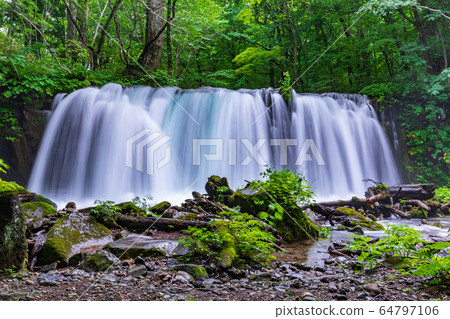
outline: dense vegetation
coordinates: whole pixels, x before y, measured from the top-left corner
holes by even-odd
[[[286,98],[291,94],[289,82],[297,92],[325,92],[332,91],[368,94],[382,109],[395,107],[407,145],[405,165],[413,181],[433,181],[444,186],[449,175],[448,159],[450,139],[448,95],[449,83],[450,3],[439,0],[315,0],[159,0],[131,1],[113,0],[6,0],[0,2],[0,128],[3,136],[13,139],[20,135],[21,128],[14,114],[21,103],[92,85],[100,86],[109,82],[155,86],[174,85],[184,88],[215,86],[233,89],[245,88],[280,87]]]

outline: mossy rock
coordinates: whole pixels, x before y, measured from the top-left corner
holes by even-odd
[[[359,212],[351,208],[345,207],[338,207],[337,210],[344,213],[348,216],[355,219],[363,221],[368,221],[368,219],[363,215]]]
[[[112,268],[120,262],[120,261],[116,256],[109,252],[101,250],[83,260],[79,267],[79,268],[88,272],[100,272],[105,271]]]
[[[283,239],[288,242],[292,242],[318,237],[319,231],[317,226],[300,207],[292,207],[283,214],[282,220],[275,220],[275,227]],[[269,203],[265,203],[261,201],[255,200],[259,193],[264,191],[257,188],[254,184],[250,184],[246,188],[235,191],[233,195],[229,198],[228,205],[232,207],[240,206],[242,212],[247,213],[257,217],[259,212],[266,212],[270,211],[269,207]]]
[[[13,181],[8,183],[10,184],[10,185],[14,187],[17,191],[18,194],[26,194],[31,192],[27,190],[24,187]]]
[[[179,245],[180,245],[177,240],[157,240],[147,236],[133,234],[116,241],[108,243],[104,248],[111,251],[115,255],[121,259],[126,259],[139,257],[167,257],[171,256]]]
[[[219,261],[219,266],[223,268],[227,268],[231,267],[234,261],[237,257],[236,246],[235,240],[228,228],[228,222],[224,221],[217,221],[213,224],[217,229],[217,231],[223,234],[223,243],[222,248],[219,253],[217,257]]]
[[[208,179],[207,183],[205,185],[205,189],[209,197],[210,197],[215,200],[217,200],[219,196],[219,195],[223,196],[224,201],[233,194],[233,190],[230,187],[227,178],[225,177],[222,178],[216,175],[211,175]],[[219,191],[220,188],[225,189],[227,189],[224,191]]]
[[[37,202],[26,202],[22,204],[22,206],[24,213],[27,218],[44,218],[46,217],[55,215],[57,213],[56,209],[52,207],[52,206],[45,202],[39,202],[41,201]]]
[[[181,265],[176,265],[172,267],[173,270],[182,271],[183,271],[189,274],[196,280],[203,280],[208,278],[208,276],[207,272],[205,268],[201,266],[192,264],[179,264]]]
[[[18,192],[16,188],[9,183],[0,180],[0,270],[15,268],[19,270],[23,269],[27,255],[27,251],[28,245],[25,234],[25,220],[23,211],[18,198]]]
[[[170,208],[171,207],[171,203],[167,201],[164,201],[157,204],[150,208],[151,212],[156,213],[154,214],[162,215],[166,209]]]
[[[115,205],[120,208],[122,214],[137,217],[146,217],[147,215],[145,211],[131,202],[126,202],[122,203]]]
[[[34,202],[42,202],[46,203],[52,207],[56,210],[57,208],[57,204],[51,200],[41,195],[37,194],[35,199]]]
[[[377,221],[377,218],[372,214],[368,214],[367,217],[373,221]]]
[[[66,265],[69,258],[83,249],[88,247],[99,246],[103,246],[112,240],[112,234],[110,230],[87,215],[76,212],[67,216],[61,217],[57,222],[50,230],[47,235],[47,239],[41,252],[38,261],[42,264],[48,264],[59,261]]]
[[[385,229],[383,225],[371,220],[370,221],[364,222],[365,221],[357,222],[357,226],[358,225],[369,230],[375,231],[379,230],[383,230]]]
[[[345,226],[341,224],[337,225],[337,230],[340,231],[346,231],[347,230]]]

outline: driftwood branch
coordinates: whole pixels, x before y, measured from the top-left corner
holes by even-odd
[[[203,221],[184,220],[172,218],[145,217],[135,217],[124,215],[120,213],[116,213],[117,220],[116,220],[119,225],[126,228],[137,231],[143,231],[149,228],[155,228],[160,230],[171,231],[175,231],[188,229],[190,227],[210,227],[210,223]]]

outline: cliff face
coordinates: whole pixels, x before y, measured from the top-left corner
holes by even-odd
[[[6,140],[4,136],[0,136],[0,156],[10,167],[6,176],[0,176],[5,180],[13,180],[18,182],[19,184],[24,185],[28,182],[31,172],[45,128],[51,113],[51,98],[16,106],[16,116],[18,123],[22,128],[22,132],[20,136],[13,141]]]

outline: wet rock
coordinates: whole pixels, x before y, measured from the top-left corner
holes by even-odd
[[[316,265],[314,268],[315,271],[321,272],[325,272],[325,268],[324,266]]]
[[[85,278],[89,278],[90,276],[86,271],[79,269],[75,269],[69,274],[74,277]]]
[[[107,248],[117,256],[120,256],[121,259],[135,258],[139,256],[144,257],[167,257],[173,254],[180,254],[182,248],[178,248],[179,244],[177,240],[157,240],[152,238],[152,237],[134,234],[128,236],[117,241],[108,243],[105,247]]]
[[[105,271],[109,269],[113,269],[115,266],[119,264],[120,260],[115,256],[107,251],[101,250],[90,256],[86,259],[80,264],[79,268],[88,272],[98,272]]]
[[[158,214],[160,215],[164,213],[165,210],[171,207],[171,203],[167,201],[164,201],[157,204],[150,208],[150,209],[153,213]],[[167,216],[162,216],[165,217]]]
[[[204,197],[198,192],[197,191],[193,191],[192,194],[192,195],[194,199],[199,199]]]
[[[39,285],[44,286],[57,286],[60,284],[57,282],[65,277],[59,274],[52,273],[48,273],[46,274],[40,274],[37,280]]]
[[[356,298],[359,299],[365,299],[366,295],[367,296],[365,292],[361,292],[357,294]]]
[[[359,235],[364,235],[364,231],[361,226],[358,225],[350,229],[350,233],[351,232],[355,233]]]
[[[145,265],[141,265],[136,267],[135,267],[129,270],[127,274],[127,276],[130,276],[135,278],[146,275],[147,273],[147,269]]]
[[[112,240],[112,235],[111,231],[101,224],[86,215],[76,212],[67,216],[61,217],[55,225],[50,230],[47,235],[47,239],[42,250],[38,261],[43,264],[49,264],[56,261],[64,263],[68,263],[68,259],[82,250],[91,247],[100,247],[106,244]]]
[[[212,278],[207,278],[209,279],[205,279],[203,282],[206,286],[219,285],[223,284],[222,283],[220,280]]]
[[[172,267],[173,270],[182,271],[186,272],[191,275],[192,275],[195,280],[203,280],[208,278],[208,275],[205,268],[201,266],[192,264],[179,264],[181,265],[176,265]]]
[[[272,274],[269,272],[260,272],[262,273],[253,274],[249,276],[249,279],[255,281],[268,281],[272,280]]]
[[[24,264],[27,253],[28,246],[25,234],[26,225],[23,211],[19,201],[17,189],[9,183],[0,180],[0,269],[5,269],[16,268],[20,270],[23,269]]]
[[[68,261],[69,266],[75,267],[77,266],[84,260],[89,256],[89,254],[85,252],[80,252],[70,257]]]
[[[337,292],[338,289],[336,285],[332,282],[330,283],[329,283],[328,287],[328,291],[331,292]]]
[[[99,281],[102,282],[116,282],[117,280],[116,276],[112,274],[107,274],[103,276],[102,276]]]
[[[312,270],[312,267],[303,263],[297,263],[296,265],[297,269],[301,270],[308,271]]]
[[[230,187],[227,178],[225,177],[222,178],[216,175],[211,175],[208,179],[207,183],[205,185],[205,189],[209,197],[215,199],[220,195],[224,196],[224,199],[227,198],[233,194],[233,192]]]
[[[364,284],[364,289],[367,291],[376,295],[381,294],[381,290],[378,285],[374,284],[366,284],[365,286]]]
[[[178,282],[182,284],[188,284],[194,282],[194,280],[193,276],[188,273],[184,271],[178,271],[172,280],[172,282]]]
[[[342,294],[338,294],[334,296],[333,297],[333,298],[339,301],[344,301],[348,299],[346,295]]]
[[[26,220],[26,224],[32,229],[37,229],[43,226],[46,222],[50,222],[48,218],[53,216],[57,214],[56,209],[46,202],[42,202],[26,202],[22,204],[22,206]]]
[[[46,266],[41,267],[40,271],[43,272],[48,272],[52,270],[56,270],[58,266],[59,262],[55,262],[48,265],[44,265]]]

